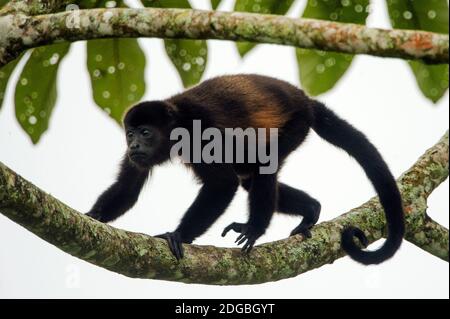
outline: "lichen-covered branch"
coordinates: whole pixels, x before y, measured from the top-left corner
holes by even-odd
[[[449,171],[449,136],[447,132],[438,144],[429,150],[417,161],[413,167],[404,174],[399,180],[404,202],[406,203],[405,210],[408,226],[406,230],[405,238],[412,243],[421,248],[445,260],[449,261],[449,241],[448,230],[435,222],[426,214],[427,208],[427,200],[432,191],[448,177]]]
[[[340,233],[347,224],[361,228],[372,242],[382,238],[385,232],[385,223],[384,214],[376,198],[331,221],[319,224],[312,229],[312,238],[305,240],[299,235],[284,240],[268,243],[255,247],[250,255],[243,255],[239,249],[221,248],[210,246],[185,245],[185,258],[178,263],[169,250],[165,241],[142,234],[124,231],[98,222],[77,212],[25,180],[0,163],[0,212],[48,242],[72,255],[109,270],[131,277],[168,280],[189,283],[216,284],[225,285],[254,284],[278,280],[295,276],[333,261],[343,256],[340,243]],[[406,215],[407,231],[406,239],[440,258],[449,261],[449,231],[426,217],[426,200],[431,191],[448,177],[448,160],[449,142],[447,133],[436,145],[425,153],[412,168],[399,179],[399,185],[403,194]]]
[[[0,16],[0,67],[15,58],[25,49],[61,41],[74,41],[113,37],[146,37],[169,38],[214,39],[282,44],[303,48],[310,48],[347,53],[364,54],[387,57],[397,57],[405,59],[419,59],[429,63],[449,63],[449,40],[448,35],[420,31],[400,30],[387,30],[370,28],[360,25],[309,19],[294,19],[282,16],[244,13],[240,12],[222,12],[182,9],[161,9],[153,8],[135,9],[116,8],[112,9],[96,9],[72,11],[36,16],[31,16],[20,14]]]
[[[42,14],[55,12],[61,9],[65,6],[69,4],[75,4],[81,1],[77,0],[10,0],[0,11],[0,16],[3,15],[19,13],[30,15]]]

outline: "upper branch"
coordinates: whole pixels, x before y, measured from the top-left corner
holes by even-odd
[[[388,30],[369,28],[362,25],[340,23],[321,20],[305,19],[294,19],[282,16],[244,13],[240,12],[224,12],[181,9],[158,9],[154,8],[136,9],[114,8],[116,9],[95,9],[71,11],[38,16],[12,15],[0,16],[0,67],[15,58],[25,49],[61,41],[73,41],[115,37],[146,37],[202,39],[215,39],[282,44],[298,47],[357,54],[366,54],[385,57],[396,57],[406,59],[419,59],[429,63],[449,63],[449,40],[448,35],[420,31],[402,30]]]
[[[109,270],[132,277],[168,280],[192,283],[233,285],[240,284],[252,284],[278,280],[295,276],[333,261],[343,256],[340,243],[342,229],[350,224],[365,231],[370,243],[382,238],[385,232],[385,220],[383,210],[377,199],[373,198],[361,206],[329,222],[325,222],[315,226],[312,230],[312,238],[305,240],[299,235],[283,240],[256,246],[250,255],[242,255],[240,249],[218,248],[210,246],[185,245],[185,257],[178,263],[169,250],[165,241],[141,234],[124,231],[93,220],[77,212],[25,180],[0,163],[0,212],[48,242],[72,255]],[[429,193],[448,177],[448,160],[449,144],[448,133],[399,179],[399,185],[403,195],[406,217],[407,239],[420,247],[445,260],[449,259],[449,241],[448,230],[429,219],[426,215],[426,199]]]
[[[28,15],[33,15],[50,13],[55,12],[62,9],[66,5],[71,4],[75,4],[81,1],[78,0],[10,0],[0,11],[0,16],[3,15],[20,13]]]

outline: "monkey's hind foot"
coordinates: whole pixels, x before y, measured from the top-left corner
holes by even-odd
[[[310,229],[313,227],[308,227],[307,226],[300,224],[300,225],[293,229],[291,233],[290,232],[290,236],[293,236],[299,234],[303,235],[304,238],[311,238],[312,236]]]
[[[222,237],[225,237],[228,232],[232,230],[240,234],[235,241],[238,245],[245,243],[241,250],[245,253],[249,253],[252,249],[257,239],[261,236],[252,225],[241,223],[233,223],[224,228],[222,233]]]
[[[181,236],[179,232],[175,231],[176,232],[169,232],[162,234],[154,236],[154,237],[164,239],[166,240],[170,249],[172,253],[178,261],[184,257],[184,250],[182,245],[183,241],[182,242]]]

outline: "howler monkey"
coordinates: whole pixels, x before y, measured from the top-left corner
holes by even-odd
[[[282,165],[287,156],[303,142],[311,128],[326,141],[346,151],[361,165],[378,194],[386,215],[388,235],[384,245],[376,251],[364,251],[355,243],[356,238],[364,248],[368,244],[366,236],[360,229],[349,226],[345,227],[342,234],[342,247],[349,256],[362,264],[377,264],[391,257],[400,246],[404,232],[404,219],[401,197],[395,181],[387,165],[377,150],[363,134],[320,103],[306,96],[303,91],[284,81],[260,75],[231,75],[210,79],[182,93],[161,101],[143,102],[132,107],[125,115],[124,122],[128,149],[123,159],[116,182],[100,196],[88,215],[102,222],[109,222],[119,217],[134,205],[152,167],[170,159],[171,148],[177,142],[170,138],[173,128],[182,128],[193,134],[195,120],[200,120],[203,128],[216,128],[222,132],[227,128],[278,128],[278,169]],[[242,250],[249,252],[258,238],[263,235],[275,211],[291,215],[303,216],[301,223],[291,231],[291,235],[300,234],[310,237],[310,229],[318,221],[321,204],[306,193],[277,181],[277,172],[263,175],[259,170],[261,162],[207,162],[201,161],[186,163],[192,169],[202,186],[195,200],[185,213],[175,231],[156,236],[166,239],[171,250],[177,259],[184,257],[182,243],[190,243],[208,229],[228,207],[240,184],[249,193],[249,217],[247,223],[232,223],[223,230],[222,237],[230,230],[240,233],[236,241],[239,245],[244,243]]]

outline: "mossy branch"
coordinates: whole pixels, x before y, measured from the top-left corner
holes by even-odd
[[[449,39],[448,35],[420,31],[402,30],[388,30],[369,28],[362,25],[342,23],[310,19],[295,19],[283,16],[245,13],[239,12],[225,12],[182,9],[163,9],[151,8],[135,9],[115,8],[113,9],[99,9],[79,10],[32,16],[19,11],[14,14],[4,9],[0,13],[0,67],[15,58],[26,49],[63,41],[74,41],[116,37],[145,37],[168,38],[213,39],[281,44],[297,47],[356,54],[365,54],[386,57],[395,57],[404,59],[419,60],[432,64],[449,62]],[[54,2],[65,3],[61,0]],[[39,3],[38,0],[30,0]]]
[[[45,14],[48,13],[56,12],[63,9],[67,5],[72,4],[76,4],[80,2],[80,0],[10,0],[0,11],[0,15],[15,14],[19,13],[29,15]]]
[[[191,283],[229,285],[254,284],[278,280],[295,276],[334,261],[344,255],[340,243],[340,235],[343,228],[349,224],[361,228],[366,234],[371,243],[383,237],[385,233],[385,220],[383,211],[377,199],[373,198],[361,206],[333,220],[316,225],[312,230],[312,238],[306,240],[298,235],[284,240],[268,243],[255,247],[250,255],[242,255],[239,249],[221,248],[209,246],[185,245],[185,258],[178,263],[170,252],[165,241],[142,234],[125,231],[96,221],[75,211],[30,183],[0,163],[0,212],[13,221],[21,225],[46,241],[74,256],[106,269],[131,277],[167,280]],[[407,232],[406,239],[439,258],[449,261],[449,231],[426,216],[427,196],[442,182],[448,177],[449,161],[448,131],[443,138],[420,158],[398,181],[403,196],[406,215]]]

